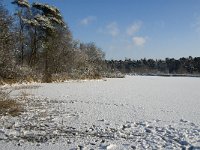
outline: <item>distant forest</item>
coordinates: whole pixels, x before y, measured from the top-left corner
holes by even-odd
[[[147,74],[192,74],[200,74],[200,57],[198,57],[192,58],[191,56],[187,58],[181,58],[177,60],[178,59],[170,58],[166,58],[165,60],[161,60],[145,59],[137,60],[125,59],[124,61],[122,60],[106,60],[107,67],[111,70],[114,71],[118,71],[122,73],[128,73]]]
[[[93,79],[105,77],[123,77],[122,74],[131,73],[159,73],[182,74],[200,74],[200,57],[192,58],[193,57],[186,58],[182,58],[178,60],[174,59],[157,60],[149,59],[134,60],[128,59],[124,60],[105,60],[105,53],[93,43],[85,43],[74,40],[71,32],[67,24],[63,19],[62,15],[56,7],[40,3],[34,3],[30,4],[27,0],[13,0],[11,5],[15,5],[15,12],[12,16],[3,4],[3,0],[0,0],[0,83],[34,81],[44,82],[61,81],[68,79]]]

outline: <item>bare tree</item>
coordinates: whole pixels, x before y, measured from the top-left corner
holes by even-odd
[[[11,31],[12,26],[13,22],[13,20],[11,16],[9,15],[8,11],[3,5],[1,1],[0,2],[0,76],[2,76],[4,78],[10,77],[9,76],[10,71],[12,71],[14,63],[14,58],[12,49],[13,50],[14,48],[13,35]]]
[[[81,43],[80,45],[80,49],[86,56],[85,61],[86,61],[88,74],[89,76],[93,76],[95,77],[100,76],[102,70],[103,72],[103,65],[105,57],[105,53],[93,43],[85,43],[87,44]]]

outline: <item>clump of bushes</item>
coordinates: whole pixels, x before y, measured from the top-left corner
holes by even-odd
[[[1,73],[0,71],[0,85],[9,84],[19,83],[28,82],[41,82],[43,77],[43,74],[36,71],[35,71],[29,67],[27,66],[17,66],[13,67],[13,69],[8,68],[4,69]],[[1,68],[0,70],[1,72]]]

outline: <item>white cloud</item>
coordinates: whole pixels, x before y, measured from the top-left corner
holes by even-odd
[[[146,42],[146,38],[145,37],[141,37],[135,36],[137,37],[133,37],[132,40],[134,45],[139,46],[144,46]]]
[[[140,21],[133,23],[132,25],[128,27],[126,33],[130,36],[134,35],[134,34],[140,30],[142,26],[142,22]]]
[[[111,23],[106,26],[107,33],[114,37],[116,37],[119,33],[120,31],[116,22],[113,22]]]
[[[96,17],[92,16],[89,16],[85,18],[80,21],[81,26],[82,25],[86,25],[85,26],[90,24],[96,20]]]

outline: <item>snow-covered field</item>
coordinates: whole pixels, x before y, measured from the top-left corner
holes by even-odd
[[[1,117],[0,128],[0,149],[4,150],[9,149],[69,149],[73,150],[78,149],[167,149],[180,149],[184,148],[195,149],[200,149],[200,78],[178,77],[158,77],[136,76],[127,76],[123,79],[114,79],[83,81],[70,81],[63,83],[39,84],[9,86],[3,88],[13,89],[12,96],[18,96],[23,93],[29,97],[26,107],[27,112],[25,112],[19,117]]]

